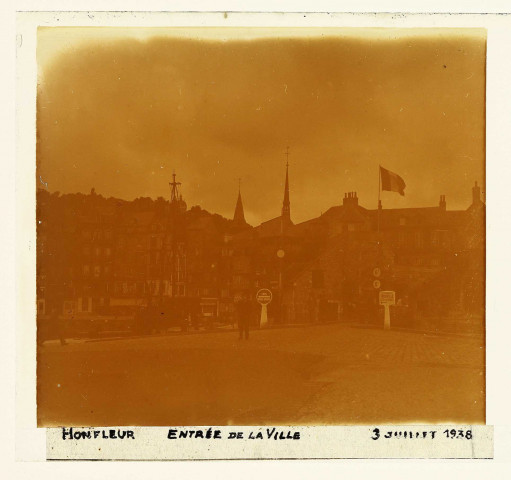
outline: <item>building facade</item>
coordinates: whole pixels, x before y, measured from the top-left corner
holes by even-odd
[[[268,310],[270,323],[293,323],[336,321],[378,323],[382,315],[378,302],[379,290],[395,290],[397,303],[393,310],[393,325],[417,328],[443,328],[448,322],[484,324],[485,256],[485,207],[478,184],[472,188],[472,202],[466,210],[448,210],[445,196],[441,195],[437,206],[405,209],[367,209],[360,205],[356,192],[346,192],[340,205],[334,206],[319,217],[297,224],[292,222],[289,189],[289,165],[286,165],[284,195],[280,215],[252,228],[245,220],[241,188],[238,192],[233,219],[229,220],[196,207],[188,209],[179,190],[181,185],[173,175],[170,200],[142,198],[129,202],[103,197],[92,190],[90,195],[58,195],[39,190],[37,201],[37,302],[39,318],[45,318],[53,311],[77,321],[84,318],[133,316],[142,307],[163,305],[176,299],[194,300],[201,316],[215,322],[236,323],[235,303],[242,295],[254,300],[259,288],[270,288],[274,295]]]

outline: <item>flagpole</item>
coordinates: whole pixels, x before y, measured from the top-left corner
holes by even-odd
[[[377,225],[378,241],[378,245],[379,243],[380,223],[380,207],[381,199],[380,201],[381,183],[381,167],[379,164],[378,169],[378,195],[377,216]]]

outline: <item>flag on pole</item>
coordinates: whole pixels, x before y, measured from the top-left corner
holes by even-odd
[[[404,197],[404,190],[406,185],[403,179],[398,175],[380,166],[381,190],[384,191],[392,191],[397,192]]]

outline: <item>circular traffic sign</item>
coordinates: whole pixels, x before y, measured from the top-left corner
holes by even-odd
[[[373,286],[375,289],[379,289],[381,287],[381,283],[380,280],[375,279],[373,282]]]
[[[381,273],[381,269],[379,267],[375,267],[373,270],[373,276],[376,277],[380,277]]]
[[[272,291],[266,288],[262,288],[264,289],[261,289],[257,292],[256,297],[257,302],[261,304],[262,305],[266,305],[270,303],[272,299]]]

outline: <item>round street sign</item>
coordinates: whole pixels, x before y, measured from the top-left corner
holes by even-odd
[[[261,304],[262,305],[266,305],[270,303],[272,299],[272,291],[266,288],[262,288],[264,289],[261,289],[257,292],[256,297],[257,302]]]
[[[381,283],[380,280],[375,279],[373,282],[373,286],[375,289],[379,289],[381,287]]]
[[[285,251],[283,249],[279,249],[277,252],[278,259],[279,258],[283,258],[285,255]]]
[[[381,269],[379,267],[375,267],[373,270],[373,276],[376,277],[380,277],[381,273]]]

